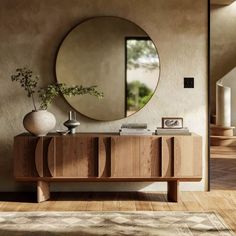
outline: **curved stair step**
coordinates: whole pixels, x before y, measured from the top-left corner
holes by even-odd
[[[229,146],[211,146],[210,148],[210,152],[212,156],[210,157],[219,157],[221,158],[227,156],[225,157],[230,158],[232,157],[236,158],[236,147],[232,146],[231,147]]]
[[[228,127],[215,125],[211,124],[210,127],[210,134],[213,136],[233,136],[233,130],[234,132],[235,127]]]
[[[236,148],[236,136],[210,136],[210,145],[213,146],[235,146]]]

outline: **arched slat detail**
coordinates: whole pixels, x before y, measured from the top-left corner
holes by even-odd
[[[40,137],[37,142],[35,150],[35,165],[37,172],[39,176],[39,177],[43,177],[43,137]]]
[[[99,173],[98,177],[110,177],[111,175],[111,138],[109,137],[110,138],[99,137],[98,148],[98,159]]]
[[[99,177],[106,177],[104,176],[105,174],[106,158],[106,153],[104,140],[103,138],[99,138],[98,151],[98,155],[99,159],[98,157],[99,162],[98,160],[99,172]]]
[[[56,144],[56,140],[55,138],[51,138],[48,148],[48,156],[47,154],[48,160],[48,168],[51,176],[54,177],[56,175],[55,170],[55,163],[56,147],[55,149]]]
[[[164,177],[174,177],[174,138],[170,136],[162,136],[161,139],[161,176]]]

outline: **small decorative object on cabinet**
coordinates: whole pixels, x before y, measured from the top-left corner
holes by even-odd
[[[170,129],[172,128],[176,129],[179,128],[183,128],[183,118],[177,117],[163,117],[162,120],[162,128],[166,128]]]
[[[202,177],[202,141],[199,135],[192,134],[189,136],[174,135],[166,136],[150,135],[144,136],[122,136],[112,133],[77,133],[73,135],[64,136],[57,134],[52,134],[42,137],[37,137],[26,134],[17,135],[14,139],[14,175],[17,181],[33,181],[37,182],[37,192],[38,202],[47,200],[50,196],[49,183],[55,181],[73,181],[84,182],[82,181],[97,182],[125,182],[143,181],[147,182],[164,181],[168,181],[168,201],[178,201],[179,193],[178,187],[180,182],[190,181],[200,181]]]
[[[74,134],[76,133],[76,129],[80,124],[76,119],[76,113],[71,111],[68,112],[68,118],[69,118],[65,123],[64,121],[64,125],[68,128],[68,133],[70,134]]]
[[[37,89],[38,84],[39,76],[34,76],[33,71],[25,67],[23,68],[17,68],[15,74],[11,75],[11,79],[14,83],[14,81],[19,82],[21,86],[27,92],[27,96],[32,99],[34,110],[25,116],[23,122],[24,128],[32,134],[38,136],[44,136],[56,126],[56,120],[53,114],[46,111],[48,107],[53,101],[55,98],[61,94],[71,97],[72,96],[88,94],[98,97],[103,97],[103,94],[97,91],[95,86],[86,87],[75,85],[70,87],[65,84],[61,83],[54,83],[50,84],[44,88]],[[38,109],[35,101],[35,93],[37,92],[40,105]]]
[[[191,135],[191,133],[187,127],[179,128],[165,128],[157,127],[155,131],[155,134],[160,135]]]
[[[152,131],[147,128],[147,124],[145,123],[125,123],[127,124],[122,124],[121,129],[120,127],[119,134],[122,135],[152,135],[153,133]]]
[[[24,128],[31,133],[37,136],[45,136],[48,132],[54,128],[56,124],[56,120],[54,115],[46,110],[33,110],[33,111],[25,115],[23,122]]]

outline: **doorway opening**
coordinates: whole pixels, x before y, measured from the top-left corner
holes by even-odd
[[[154,44],[149,37],[126,37],[125,40],[125,95],[125,112],[126,116],[132,115],[143,107],[149,101],[155,90],[157,85],[156,80],[159,76],[159,58]]]
[[[210,190],[236,190],[236,132],[235,128],[236,124],[236,45],[236,35],[235,31],[236,25],[236,12],[236,1],[228,1],[228,4],[219,4],[215,5],[211,0],[210,9],[210,68],[210,94],[209,103],[211,109],[210,113],[210,159],[209,163],[210,167],[209,172],[210,170]]]

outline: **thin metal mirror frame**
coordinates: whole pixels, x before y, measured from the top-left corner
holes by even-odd
[[[58,59],[58,54],[63,43],[69,34],[76,28],[82,24],[88,21],[98,18],[115,18],[128,21],[129,22],[135,25],[140,29],[145,32],[152,42],[155,47],[159,60],[159,74],[157,83],[152,95],[148,101],[144,106],[139,109],[134,113],[128,116],[122,118],[109,120],[110,119],[105,120],[95,119],[97,118],[90,117],[82,113],[73,107],[68,101],[65,97],[66,96],[62,95],[63,98],[70,107],[77,112],[83,116],[92,120],[97,121],[104,122],[115,121],[125,119],[130,117],[134,115],[140,111],[150,102],[157,90],[158,84],[159,86],[159,82],[161,75],[161,70],[160,55],[158,51],[157,47],[153,40],[146,31],[138,25],[132,21],[128,19],[122,17],[116,16],[95,16],[93,17],[87,18],[81,21],[68,30],[64,36],[62,38],[57,48],[57,49],[54,62],[54,75],[55,77],[57,82],[59,82],[57,78],[56,67],[57,57]]]

